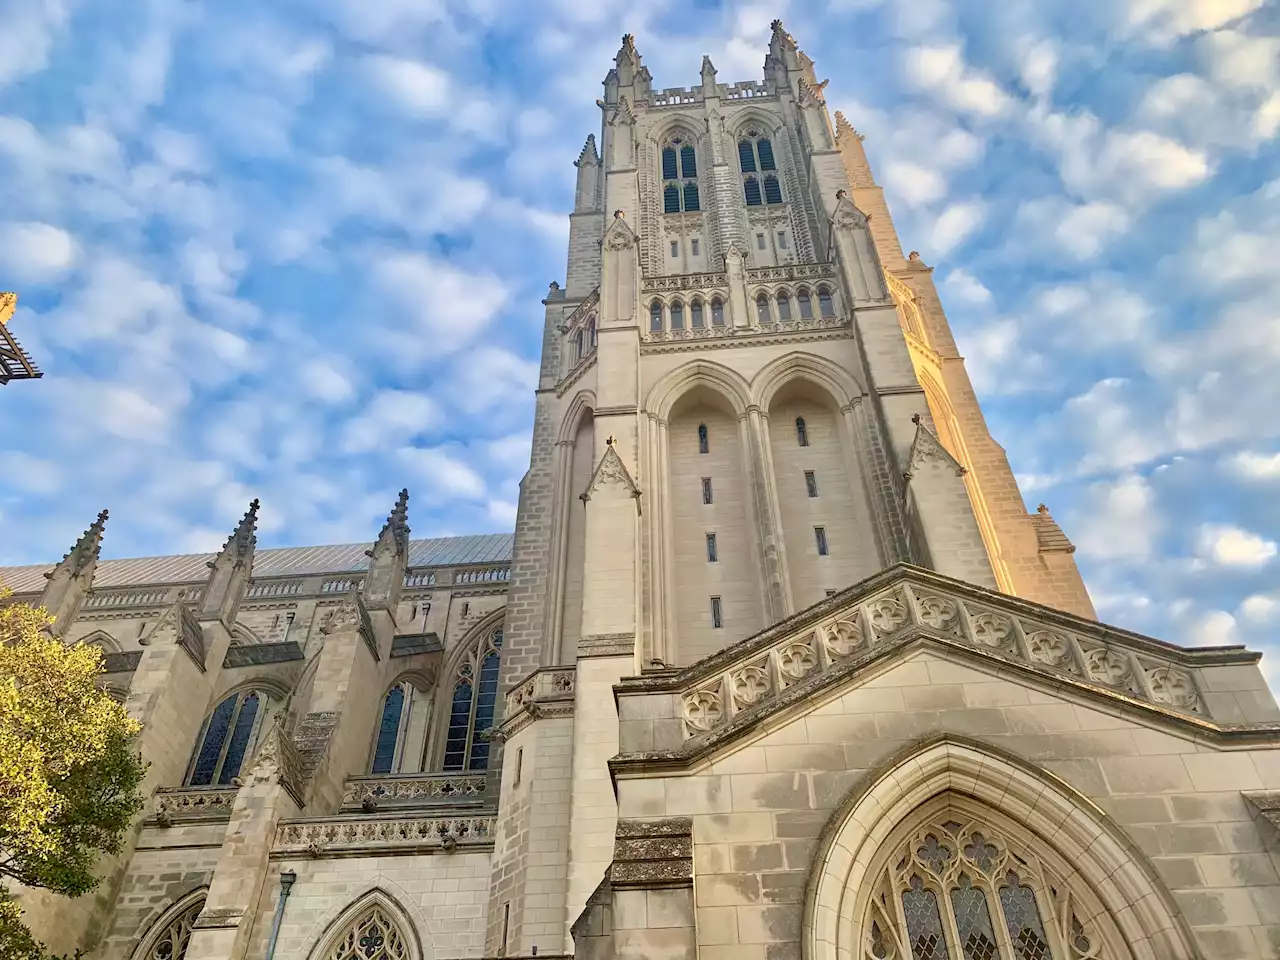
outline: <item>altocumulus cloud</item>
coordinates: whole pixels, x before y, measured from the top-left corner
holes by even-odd
[[[305,8],[278,0],[231,0],[197,9],[177,0],[151,0],[124,23],[107,0],[8,9],[0,52],[0,286],[22,289],[17,329],[47,372],[45,381],[5,389],[0,431],[0,564],[53,559],[100,506],[112,507],[109,555],[195,550],[216,542],[254,494],[264,498],[262,541],[268,545],[368,539],[403,484],[411,487],[415,534],[463,533],[509,526],[527,454],[546,283],[561,280],[575,157],[601,118],[593,102],[622,32],[633,32],[659,87],[696,84],[701,54],[710,54],[726,82],[759,76],[771,18],[780,14],[830,83],[826,95],[865,135],[906,245],[940,268],[941,287],[996,436],[1071,536],[1104,616],[1173,640],[1269,645],[1277,604],[1269,577],[1280,536],[1280,423],[1259,415],[1280,405],[1276,250],[1280,236],[1280,17],[1264,0],[1034,0],[843,0],[829,4],[607,0],[599,4],[322,0]]]

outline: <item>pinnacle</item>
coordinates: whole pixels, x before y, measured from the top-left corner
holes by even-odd
[[[74,571],[78,573],[90,559],[97,559],[100,552],[101,541],[109,514],[108,509],[103,509],[92,523],[78,539],[72,548],[63,558],[64,563],[70,561]]]
[[[256,497],[251,503],[248,510],[243,517],[224,545],[221,553],[234,549],[236,553],[242,556],[252,549],[256,542],[255,531],[260,501]]]

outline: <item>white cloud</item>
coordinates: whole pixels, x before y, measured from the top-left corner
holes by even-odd
[[[948,189],[946,179],[936,170],[910,161],[903,160],[887,163],[880,177],[882,185],[892,194],[912,206],[923,206],[944,198]]]
[[[484,498],[487,486],[482,476],[469,465],[442,448],[427,448],[405,447],[397,451],[398,458],[419,477],[419,484],[426,485],[429,497],[457,497],[476,500]]]
[[[62,486],[63,480],[61,467],[54,461],[34,456],[21,451],[13,451],[0,454],[0,480],[6,485],[28,493],[36,493],[46,495],[54,493]]]
[[[1093,484],[1086,490],[1085,504],[1075,521],[1075,543],[1080,551],[1095,560],[1141,563],[1150,559],[1156,549],[1156,541],[1164,525],[1157,508],[1155,493],[1148,481],[1140,475],[1128,474],[1114,481],[1104,481]]]
[[[330,362],[325,360],[313,360],[303,364],[299,372],[300,380],[310,396],[331,403],[338,403],[349,399],[355,394],[355,387],[350,378]]]
[[[383,450],[409,442],[418,436],[434,428],[440,420],[439,406],[434,399],[425,394],[401,390],[382,390],[377,393],[360,413],[347,421],[342,431],[342,449],[349,453]]]
[[[1237,621],[1228,611],[1214,610],[1205,614],[1192,624],[1187,641],[1193,646],[1224,646],[1237,644]]]
[[[486,413],[500,407],[514,406],[523,409],[537,385],[539,366],[538,362],[522,358],[501,347],[485,346],[470,351],[457,365],[451,393],[460,409],[472,414]]]
[[[496,276],[470,273],[448,263],[414,252],[389,252],[377,258],[373,266],[374,279],[388,298],[400,307],[405,326],[382,328],[388,345],[400,351],[401,360],[416,361],[452,352],[475,338],[492,320],[508,299],[508,290]]]
[[[954,203],[945,208],[934,221],[930,235],[930,244],[929,248],[931,255],[940,258],[950,253],[981,227],[986,215],[986,205],[981,199],[973,198]]]
[[[383,93],[391,97],[401,107],[418,116],[440,116],[450,108],[450,80],[447,73],[435,66],[422,61],[383,55],[368,57],[367,67],[374,82]]]
[[[962,268],[956,268],[951,271],[944,280],[944,286],[949,297],[955,300],[976,306],[986,306],[993,302],[993,297],[989,289],[978,279]]]
[[[1215,30],[1251,14],[1265,5],[1266,0],[1128,0],[1128,19],[1130,24],[1143,30],[1151,41],[1165,43],[1193,33]]]
[[[1220,566],[1250,568],[1264,567],[1277,553],[1277,544],[1260,536],[1232,525],[1204,524],[1198,532],[1197,551],[1201,558]]]
[[[1250,451],[1243,451],[1231,457],[1230,466],[1243,477],[1253,480],[1271,480],[1280,479],[1280,453],[1268,454],[1261,454]]]
[[[969,66],[959,45],[921,46],[909,49],[905,56],[905,68],[908,79],[957,111],[987,118],[999,116],[1012,108],[1012,99],[989,74]]]
[[[1132,224],[1131,216],[1121,206],[1105,201],[1074,203],[1063,197],[1055,196],[1039,198],[1025,202],[1020,206],[1018,216],[1025,226],[1030,243],[1036,243],[1046,236],[1052,238],[1054,246],[1079,260],[1089,260],[1098,256],[1109,243],[1128,232]]]
[[[1269,622],[1280,613],[1280,601],[1274,597],[1261,594],[1254,594],[1242,599],[1239,610],[1240,615],[1249,620],[1256,622]]]
[[[1045,39],[1025,46],[1021,53],[1019,66],[1022,83],[1034,97],[1046,97],[1050,95],[1056,82],[1059,59],[1058,52],[1054,44]]]
[[[0,225],[0,270],[11,275],[14,280],[34,284],[55,280],[72,267],[76,258],[76,244],[70,233],[61,228],[42,222],[20,222]]]

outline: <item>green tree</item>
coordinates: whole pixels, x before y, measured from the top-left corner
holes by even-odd
[[[23,923],[21,909],[11,890],[14,883],[76,897],[95,888],[100,880],[93,872],[100,855],[119,852],[126,832],[143,803],[138,791],[147,766],[132,745],[139,726],[96,682],[103,669],[101,652],[92,646],[67,646],[43,631],[51,620],[44,609],[13,604],[0,607],[0,957],[30,960],[47,957],[45,950]],[[8,593],[0,590],[0,604]]]

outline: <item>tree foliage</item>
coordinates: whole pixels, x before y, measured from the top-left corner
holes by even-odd
[[[138,791],[146,766],[132,745],[139,726],[96,682],[103,669],[101,650],[83,645],[69,647],[43,631],[51,621],[45,610],[16,604],[0,607],[0,884],[44,888],[70,897],[82,894],[97,886],[94,868],[100,854],[119,852],[127,829],[143,803]],[[18,905],[9,892],[0,888],[0,957],[44,957],[43,951],[22,924]]]

